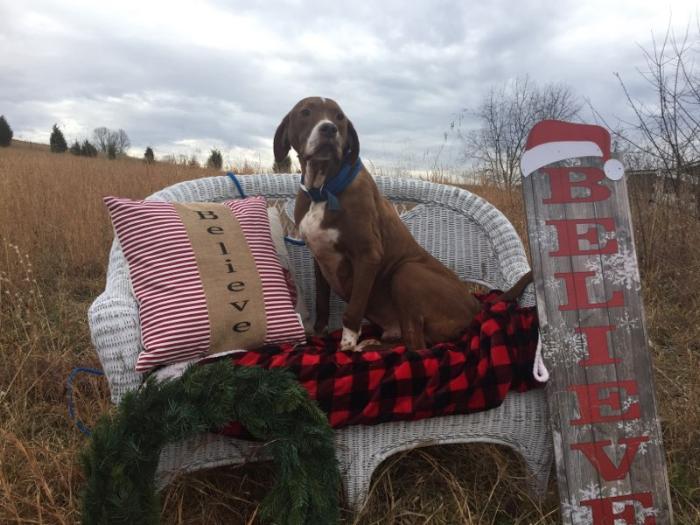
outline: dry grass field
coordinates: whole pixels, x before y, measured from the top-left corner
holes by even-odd
[[[112,232],[101,198],[107,194],[138,198],[177,181],[217,174],[210,170],[158,163],[151,165],[128,159],[112,161],[51,154],[43,148],[16,147],[0,148],[0,523],[68,524],[79,521],[80,491],[83,480],[76,456],[87,441],[66,416],[65,381],[72,368],[79,365],[100,367],[90,342],[86,318],[87,307],[104,286],[105,268]],[[656,381],[677,524],[700,524],[700,272],[700,222],[635,193],[633,205],[648,322],[654,356]],[[391,458],[376,472],[369,502],[359,516],[344,515],[347,523],[378,524],[547,524],[559,522],[555,482],[550,483],[550,494],[542,505],[532,502],[525,491],[524,470],[517,457],[497,446],[443,446],[414,451]],[[162,494],[162,524],[220,523],[235,524],[256,523],[257,504],[273,479],[268,465],[221,469],[182,478]],[[110,408],[105,380],[99,377],[78,380],[78,411],[88,425]],[[470,188],[500,207],[523,234],[524,220],[520,195],[486,187]]]

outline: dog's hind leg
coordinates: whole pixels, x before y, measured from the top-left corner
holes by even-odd
[[[398,316],[402,341],[410,351],[425,348],[426,344],[424,330],[424,320],[416,304],[415,299],[420,296],[420,284],[415,278],[416,273],[411,269],[411,265],[405,265],[398,269],[393,277],[391,290],[392,300]]]
[[[391,281],[377,282],[373,289],[368,302],[366,318],[382,329],[381,341],[384,343],[398,343],[401,339],[401,332],[399,319],[392,296]]]
[[[426,348],[426,343],[424,335],[424,320],[413,312],[406,312],[401,314],[401,337],[408,350],[416,350]]]

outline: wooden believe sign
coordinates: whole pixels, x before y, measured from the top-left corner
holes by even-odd
[[[667,524],[672,522],[669,487],[652,379],[652,367],[648,349],[639,278],[623,165],[610,157],[610,134],[602,127],[549,120],[538,123],[530,133],[521,165],[544,360],[552,376],[546,388],[552,426],[563,523],[577,525]]]

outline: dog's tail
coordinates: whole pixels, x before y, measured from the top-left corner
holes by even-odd
[[[532,271],[529,271],[521,277],[516,283],[516,284],[507,291],[496,297],[489,302],[510,301],[515,300],[521,296],[527,286],[533,282],[533,276]]]

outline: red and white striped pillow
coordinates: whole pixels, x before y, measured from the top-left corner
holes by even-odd
[[[172,202],[156,201],[136,201],[124,198],[106,197],[105,201],[129,268],[133,291],[138,303],[143,347],[136,364],[136,371],[143,372],[158,366],[210,356],[210,324],[206,298],[193,248],[186,229]],[[261,282],[266,322],[265,344],[305,341],[304,329],[293,305],[282,268],[279,263],[271,236],[266,201],[262,196],[223,202],[238,222],[246,240]],[[234,350],[239,348],[228,348],[224,351]]]

